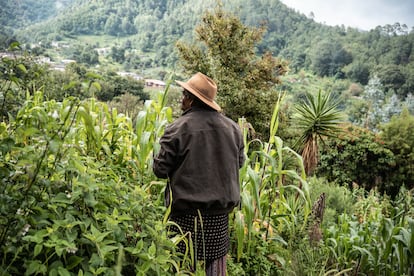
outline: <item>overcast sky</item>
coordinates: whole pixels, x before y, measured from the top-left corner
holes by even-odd
[[[379,25],[383,26],[387,24],[393,24],[397,22],[408,25],[408,32],[414,25],[414,0],[280,0],[289,7],[294,9],[307,16],[312,12],[314,13],[314,21],[334,26],[342,24],[347,27],[354,27],[366,30],[372,29]]]

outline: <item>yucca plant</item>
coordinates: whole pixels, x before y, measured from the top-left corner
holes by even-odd
[[[317,165],[319,160],[319,143],[326,137],[333,137],[340,131],[339,124],[344,120],[344,114],[337,109],[339,102],[336,100],[332,99],[331,93],[323,93],[320,89],[316,95],[306,94],[306,102],[295,105],[295,119],[297,126],[302,132],[302,134],[295,144],[295,148],[301,153],[304,162],[305,170],[308,175],[311,174]]]

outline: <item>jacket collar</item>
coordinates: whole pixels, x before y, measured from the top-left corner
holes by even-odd
[[[192,112],[202,111],[206,111],[217,112],[216,110],[211,109],[201,108],[197,106],[193,106],[189,108],[184,111],[183,110],[182,116]]]

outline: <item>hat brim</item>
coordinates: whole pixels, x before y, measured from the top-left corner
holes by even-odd
[[[200,93],[194,88],[188,84],[188,83],[176,80],[175,82],[185,89],[191,93],[203,102],[212,108],[218,111],[222,110],[221,109],[221,107],[213,100],[207,99],[204,95]]]

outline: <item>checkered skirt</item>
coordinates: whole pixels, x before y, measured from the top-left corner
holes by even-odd
[[[194,249],[197,255],[197,260],[213,260],[221,258],[227,254],[229,247],[228,214],[210,215],[201,215],[201,220],[199,215],[194,215],[188,214],[184,215],[171,217],[170,220],[178,224],[184,233],[190,233]],[[179,251],[183,253],[185,252],[186,247],[184,242],[180,242],[178,245]],[[170,229],[170,231],[181,233],[174,224]]]

